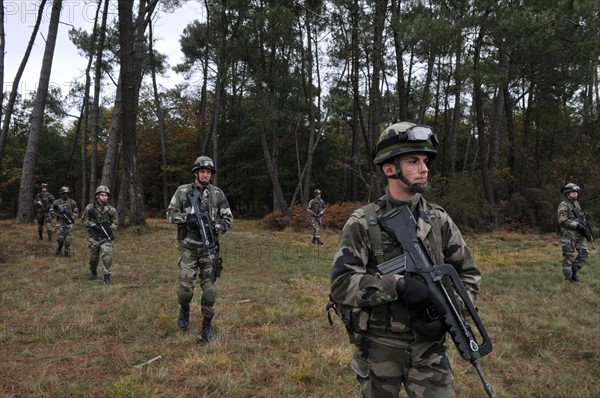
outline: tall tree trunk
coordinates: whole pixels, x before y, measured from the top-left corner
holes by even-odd
[[[37,156],[46,101],[47,96],[54,52],[55,47],[62,4],[62,0],[54,0],[50,20],[47,39],[45,48],[43,58],[38,87],[32,113],[27,146],[22,170],[19,193],[19,202],[16,222],[30,222],[33,218],[33,187]]]
[[[149,26],[149,45],[150,65],[154,98],[155,111],[157,116],[160,139],[161,156],[162,162],[163,196],[163,205],[165,210],[168,206],[169,202],[169,196],[167,180],[167,161],[166,138],[166,131],[163,111],[160,100],[156,79],[156,67],[153,46],[153,35],[152,22]]]
[[[304,89],[306,97],[305,102],[307,109],[309,128],[309,139],[307,149],[306,172],[304,176],[304,186],[301,201],[303,207],[308,206],[312,176],[312,170],[314,147],[315,137],[316,133],[315,118],[314,95],[313,90],[313,54],[312,23],[313,10],[307,10],[305,17],[305,25],[307,36],[306,69],[306,75],[303,81]]]
[[[433,74],[433,70],[435,63],[435,55],[436,55],[434,51],[430,51],[427,64],[427,71],[425,80],[420,101],[419,112],[417,122],[419,123],[423,123],[425,116],[426,111],[429,104],[429,99],[430,95],[432,78]]]
[[[90,202],[92,202],[95,195],[95,188],[97,181],[98,168],[97,151],[97,146],[99,131],[99,112],[100,94],[102,74],[102,60],[103,56],[108,12],[109,0],[103,0],[99,0],[96,18],[96,22],[103,1],[104,5],[102,19],[98,29],[94,31],[94,44],[96,55],[94,82],[94,88],[93,101],[91,109],[90,153],[90,165],[89,194]]]
[[[35,24],[22,60],[16,73],[3,117],[2,129],[0,133],[0,168],[2,163],[9,126],[18,92],[20,81],[32,50],[39,28],[42,18],[44,14],[44,10],[47,0],[41,0],[39,6]],[[4,44],[4,38],[2,40]]]
[[[473,98],[476,122],[476,127],[479,143],[479,163],[481,171],[484,190],[486,200],[492,209],[491,220],[494,226],[498,226],[498,218],[496,210],[492,176],[488,168],[488,146],[485,131],[485,124],[483,104],[483,94],[481,84],[480,53],[483,42],[484,32],[484,28],[480,26],[480,31],[474,46],[473,65],[474,72],[473,79]]]
[[[358,175],[360,166],[358,159],[362,157],[359,153],[359,144],[361,135],[366,137],[366,128],[364,127],[363,116],[361,105],[360,80],[360,60],[361,56],[359,40],[359,33],[360,19],[358,14],[359,8],[358,0],[355,1],[351,9],[351,79],[353,104],[352,109],[352,132],[350,161],[351,169],[350,173],[351,179],[351,201],[358,201]],[[370,159],[368,140],[365,138],[366,158]]]
[[[118,0],[119,27],[120,61],[120,82],[133,82],[133,84],[123,84],[121,88],[121,96],[122,108],[120,129],[123,148],[123,155],[125,175],[131,191],[130,205],[131,215],[130,223],[134,225],[145,225],[144,195],[137,165],[136,124],[136,108],[137,96],[135,83],[139,78],[136,74],[136,58],[134,45],[135,33],[133,21],[133,3],[128,0]],[[124,204],[119,202],[119,208],[124,208]],[[140,7],[140,13],[144,12]]]
[[[226,43],[228,26],[227,22],[225,6],[225,0],[218,1],[220,5],[219,25],[219,41],[217,45],[217,72],[215,86],[215,94],[211,135],[213,146],[212,159],[218,167],[219,161],[219,145],[218,136],[219,126],[222,104],[222,92],[223,94],[226,75],[226,64],[225,60],[226,52]],[[213,177],[215,185],[218,185],[218,173]]]
[[[463,81],[462,72],[462,48],[463,42],[462,35],[462,31],[460,31],[457,37],[455,50],[456,62],[454,73],[454,106],[452,118],[452,125],[449,134],[447,154],[449,167],[447,171],[449,175],[455,174],[457,163],[457,147],[458,137],[461,119],[462,106],[461,99],[461,94]]]
[[[374,147],[381,131],[381,108],[382,98],[380,86],[381,82],[381,76],[385,69],[383,54],[383,36],[388,0],[375,0],[375,10],[373,26],[373,50],[371,55],[372,67],[372,71],[371,84],[369,92],[369,102],[370,100],[369,115],[368,140],[366,148],[368,152]],[[369,185],[370,191],[369,197],[375,197],[379,195],[382,190],[382,182],[380,178],[374,178],[373,183]]]
[[[115,102],[113,108],[111,123],[105,155],[100,185],[108,186],[112,193],[117,191],[116,186],[118,174],[118,163],[121,139],[121,122],[122,112],[121,87],[122,89],[121,77],[119,76],[116,88],[115,97]]]

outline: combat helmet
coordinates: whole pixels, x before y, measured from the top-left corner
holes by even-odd
[[[216,168],[215,163],[210,157],[206,156],[199,156],[195,161],[192,170],[193,173],[200,169],[206,169],[210,170],[213,174],[216,173]]]
[[[110,191],[108,187],[103,185],[99,185],[101,186],[98,186],[95,192],[95,195],[97,195],[100,193],[105,193],[110,196]]]
[[[320,189],[315,189],[313,193],[314,196],[318,195],[322,193]]]
[[[413,153],[425,153],[430,161],[434,159],[437,154],[435,147],[439,142],[437,136],[431,127],[426,125],[419,125],[408,122],[399,122],[391,125],[384,129],[379,138],[372,152],[373,160],[376,165],[383,166],[384,163],[391,162],[398,156]],[[397,173],[389,178],[399,179],[405,183],[411,192],[424,192],[429,186],[429,182],[421,183],[410,183],[403,174],[399,164],[396,164]]]
[[[44,182],[45,183],[41,183],[40,186],[42,188],[48,188],[48,184]]]
[[[396,156],[411,153],[426,153],[432,161],[438,153],[435,147],[439,142],[437,136],[431,127],[426,125],[418,125],[408,122],[400,122],[389,126],[383,130],[372,152],[373,160],[375,164],[382,165],[385,161],[390,160]]]
[[[61,187],[61,188],[59,192],[62,194],[66,194],[70,193],[70,189],[66,186],[65,186]]]
[[[566,194],[570,193],[571,192],[580,192],[580,188],[577,184],[573,183],[568,183],[561,188],[561,193]]]

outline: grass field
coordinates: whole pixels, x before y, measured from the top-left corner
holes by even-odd
[[[225,271],[217,283],[219,294],[215,324],[219,339],[210,345],[197,345],[194,340],[201,321],[197,293],[192,308],[190,332],[181,334],[176,326],[177,252],[174,227],[162,220],[149,220],[149,228],[118,231],[114,249],[113,286],[88,281],[85,230],[77,225],[71,258],[54,257],[55,243],[37,241],[36,226],[0,221],[0,397],[357,397],[357,385],[350,367],[351,348],[340,320],[329,326],[325,315],[331,261],[337,241],[337,231],[324,231],[325,246],[310,245],[310,232],[273,232],[261,228],[258,222],[235,220],[233,229],[222,238]],[[592,252],[587,266],[581,273],[584,282],[576,286],[562,281],[558,235],[497,234],[465,236],[484,275],[478,308],[494,345],[493,352],[479,361],[498,397],[600,397],[600,263],[597,250]],[[450,353],[455,375],[457,397],[482,397],[486,394],[472,366],[461,359],[451,343]]]

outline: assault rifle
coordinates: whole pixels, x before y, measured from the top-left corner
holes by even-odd
[[[579,208],[574,207],[572,211],[575,216],[578,220],[578,224],[577,231],[582,234],[591,245],[595,249],[593,245],[595,238],[589,224]]]
[[[96,227],[109,242],[115,239],[114,238],[114,237],[110,228],[110,227],[104,225],[100,220],[94,208],[92,208],[91,210],[90,208],[90,213],[93,218],[95,223],[96,223]]]
[[[62,210],[60,206],[57,205],[59,204],[54,204],[53,207],[54,210],[59,213],[60,216],[65,220],[67,225],[69,225],[74,224],[74,220],[70,214]]]
[[[214,231],[215,227],[213,222],[210,217],[207,210],[200,208],[199,203],[201,192],[197,189],[192,189],[186,194],[187,198],[192,206],[192,212],[189,214],[194,220],[193,224],[200,236],[204,246],[208,252],[209,258],[213,266],[213,281],[220,277],[222,268],[222,260],[218,255],[219,248],[218,239],[215,235]]]
[[[478,363],[478,359],[492,351],[492,344],[467,292],[454,267],[449,264],[435,265],[426,250],[422,241],[416,234],[416,221],[408,206],[400,206],[383,215],[380,220],[382,228],[387,232],[402,246],[404,253],[379,265],[378,269],[382,275],[404,273],[406,277],[415,277],[424,281],[433,294],[444,307],[442,311],[438,311],[460,355],[474,366],[482,382],[488,396],[493,398],[493,391]],[[462,314],[462,310],[453,302],[457,294],[464,304],[465,309],[475,326],[478,336],[477,338]]]

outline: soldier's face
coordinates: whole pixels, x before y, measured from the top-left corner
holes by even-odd
[[[206,186],[210,181],[212,177],[212,171],[207,169],[200,169],[196,171],[196,177],[199,184]]]
[[[577,199],[578,197],[578,192],[573,192],[575,191],[568,193],[568,197],[571,199]]]
[[[101,193],[97,194],[97,196],[98,201],[102,204],[105,204],[107,202],[108,198],[108,194],[104,193]]]
[[[42,187],[41,190],[43,193],[47,192],[47,188],[46,187]]]
[[[426,183],[428,179],[428,169],[429,159],[427,155],[423,154],[409,154],[400,158],[400,165],[402,173],[407,180],[412,184],[419,184]]]

